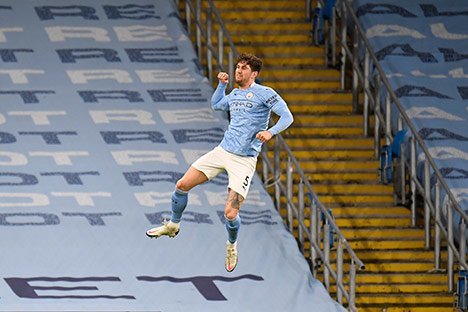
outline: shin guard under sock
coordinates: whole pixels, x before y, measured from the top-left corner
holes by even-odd
[[[232,244],[236,242],[238,235],[239,230],[241,223],[241,219],[239,215],[237,215],[234,219],[230,220],[225,217],[226,221],[226,223],[225,223],[228,234],[228,241]]]
[[[188,199],[188,192],[183,191],[176,188],[172,195],[172,207],[171,205],[172,211],[171,222],[175,223],[179,223],[181,219],[183,211],[184,211],[187,205]]]

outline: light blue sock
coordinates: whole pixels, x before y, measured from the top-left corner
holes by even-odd
[[[172,209],[171,222],[175,223],[179,223],[181,219],[183,211],[184,211],[187,205],[188,199],[188,192],[183,191],[176,188],[172,195]]]
[[[241,223],[241,219],[239,215],[237,215],[234,219],[230,220],[225,217],[226,222],[225,223],[228,234],[228,241],[232,244],[236,242]]]

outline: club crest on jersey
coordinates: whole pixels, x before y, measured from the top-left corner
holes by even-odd
[[[246,94],[246,98],[249,99],[253,98],[254,94],[251,92],[250,92]]]

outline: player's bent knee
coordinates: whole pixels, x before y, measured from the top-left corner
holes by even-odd
[[[225,212],[225,216],[228,220],[232,220],[236,218],[238,214],[238,210],[236,209],[226,209]]]
[[[176,188],[183,191],[188,192],[190,189],[189,185],[187,185],[183,179],[181,179],[176,182]]]

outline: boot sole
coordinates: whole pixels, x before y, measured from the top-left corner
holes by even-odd
[[[156,239],[157,238],[158,238],[162,236],[167,236],[171,238],[173,238],[179,234],[180,230],[179,230],[173,234],[169,235],[151,235],[146,232],[147,233],[145,233],[147,237]]]

